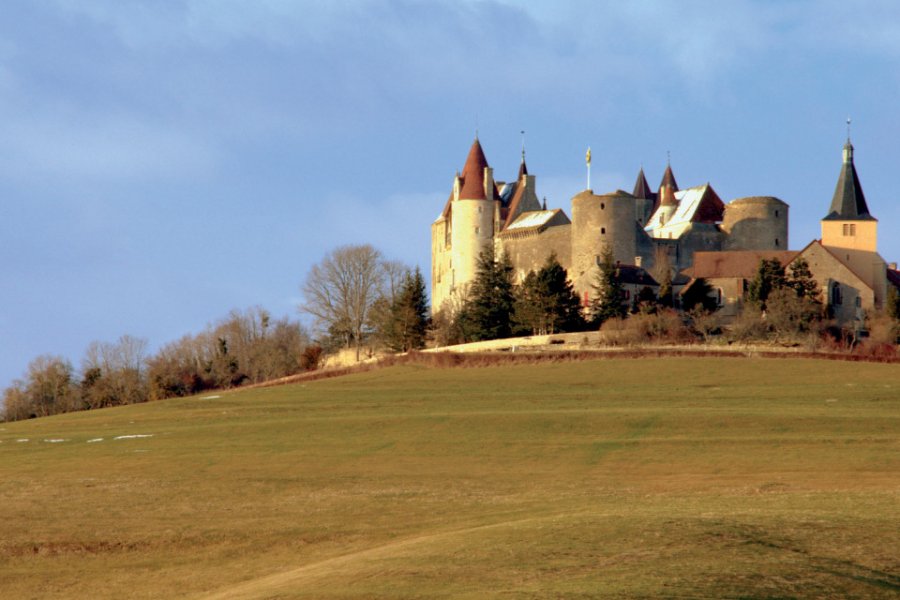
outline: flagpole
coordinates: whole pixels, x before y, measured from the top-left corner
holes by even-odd
[[[591,190],[591,150],[589,146],[586,154],[587,176],[587,190]]]

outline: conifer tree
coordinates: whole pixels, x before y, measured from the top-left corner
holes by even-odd
[[[427,325],[427,314],[428,308],[424,280],[420,270],[417,266],[413,273],[407,272],[400,291],[391,307],[389,324],[386,333],[386,340],[389,347],[393,350],[403,352],[423,348],[425,344],[425,336]]]
[[[605,245],[600,258],[599,270],[593,288],[595,292],[595,297],[591,305],[591,319],[593,324],[600,325],[610,318],[624,317],[627,313],[624,290],[620,277],[619,270],[614,260],[612,249],[609,245]]]
[[[476,276],[471,285],[470,299],[465,309],[466,319],[471,339],[475,341],[509,337],[512,332],[512,320],[514,305],[513,267],[507,254],[496,258],[493,244],[488,243],[478,255]]]
[[[799,258],[790,265],[788,275],[786,279],[786,284],[794,290],[799,298],[808,298],[815,301],[816,303],[820,303],[818,284],[813,277],[807,261],[803,258]]]
[[[754,278],[750,283],[748,287],[748,300],[764,311],[766,307],[766,301],[772,292],[785,286],[786,284],[786,277],[784,267],[778,259],[761,259],[757,272]]]
[[[579,299],[568,279],[566,270],[559,263],[555,253],[551,253],[542,267],[537,273],[531,270],[516,292],[515,321],[521,327],[532,334],[543,334],[577,330],[585,325],[581,316]]]

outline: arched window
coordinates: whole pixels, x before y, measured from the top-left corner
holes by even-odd
[[[840,284],[837,282],[833,282],[831,289],[831,305],[842,305],[842,292]]]

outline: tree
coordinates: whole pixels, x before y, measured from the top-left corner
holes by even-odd
[[[537,273],[531,270],[517,290],[515,306],[515,322],[533,334],[552,334],[556,332],[579,330],[584,324],[580,311],[579,299],[568,279],[566,271],[559,263],[555,253],[551,253],[542,267]]]
[[[765,310],[766,306],[766,302],[771,292],[782,287],[786,284],[785,268],[778,259],[761,259],[755,276],[748,286],[748,301],[758,306],[761,310]]]
[[[146,401],[149,397],[145,368],[147,340],[123,334],[115,343],[94,341],[89,345],[82,362],[82,399],[88,408],[97,408],[138,403]]]
[[[674,307],[671,260],[665,247],[658,247],[655,254],[654,277],[659,284],[659,289],[656,300],[658,305],[665,308],[670,308]]]
[[[886,307],[886,311],[889,316],[896,321],[900,321],[900,293],[894,285],[888,284],[888,289]]]
[[[612,318],[621,318],[627,314],[624,289],[621,281],[618,267],[614,260],[612,248],[606,243],[601,254],[599,268],[593,288],[595,292],[595,296],[591,304],[591,313],[592,321],[596,326]]]
[[[471,285],[471,297],[464,310],[467,321],[463,328],[470,329],[471,337],[474,341],[496,339],[510,336],[512,332],[512,319],[514,311],[513,268],[507,255],[496,257],[493,244],[487,244],[478,256],[476,276]]]
[[[385,329],[383,336],[388,347],[396,352],[404,352],[423,348],[425,344],[425,337],[428,321],[428,307],[424,279],[418,267],[412,272],[407,271],[404,282],[389,309],[387,322],[383,325]]]
[[[370,245],[339,247],[324,257],[321,262],[312,267],[302,287],[304,299],[302,310],[314,316],[322,328],[345,327],[348,335],[355,344],[357,362],[360,358],[362,342],[372,306],[378,298],[384,279],[384,272],[380,253]]]
[[[821,305],[819,286],[813,277],[807,261],[803,258],[799,258],[789,265],[788,273],[784,283],[794,291],[797,297],[802,298],[807,298]]]
[[[698,307],[707,312],[714,312],[718,307],[717,300],[712,296],[713,288],[705,278],[697,278],[693,282],[685,291],[682,295],[682,306],[685,311],[691,311]]]

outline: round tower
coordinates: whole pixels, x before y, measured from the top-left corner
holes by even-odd
[[[789,206],[778,198],[767,196],[756,196],[736,199],[726,205],[721,227],[725,234],[724,249],[729,250],[788,250],[788,216]]]
[[[455,178],[450,207],[451,221],[450,225],[451,251],[450,261],[451,289],[458,289],[474,280],[477,270],[477,257],[486,244],[493,244],[495,215],[494,206],[495,188],[492,171],[488,164],[477,137],[471,147],[463,172]]]
[[[634,264],[636,253],[636,205],[634,196],[621,190],[603,195],[596,195],[590,190],[585,190],[572,198],[572,266],[570,276],[581,292],[588,290],[592,282],[593,269],[598,263],[606,245],[612,249],[614,260],[623,264]]]

